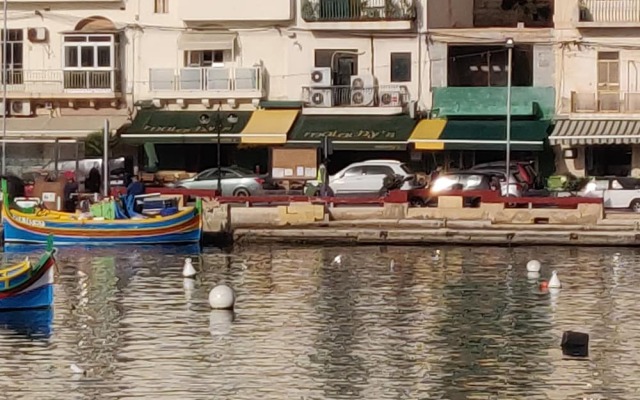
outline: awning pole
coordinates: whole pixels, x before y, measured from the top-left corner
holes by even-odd
[[[105,119],[104,125],[103,140],[103,196],[107,197],[109,193],[109,167],[108,163],[109,157],[109,120]]]
[[[59,155],[60,157],[59,148],[59,143],[58,139],[56,139],[54,145],[54,171],[56,176],[58,175],[59,169]]]
[[[7,9],[7,0],[3,1],[3,16],[2,47],[2,80],[3,84],[2,117],[2,158],[1,171],[2,175],[6,175],[6,142],[4,141],[6,138],[6,116],[9,109],[7,105],[7,56],[6,58],[8,28],[7,17],[8,14]]]

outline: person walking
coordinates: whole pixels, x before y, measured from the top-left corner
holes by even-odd
[[[101,175],[96,162],[92,167],[85,182],[85,189],[90,193],[99,193],[101,184]]]

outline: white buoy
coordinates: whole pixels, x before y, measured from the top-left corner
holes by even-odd
[[[432,253],[432,260],[434,261],[438,261],[440,258],[440,252],[439,248]]]
[[[539,278],[541,273],[537,272],[528,271],[527,273],[527,277],[529,280],[533,280],[537,281]]]
[[[530,260],[527,264],[527,271],[530,272],[540,272],[541,268],[541,263],[537,260]]]
[[[395,263],[394,259],[391,259],[390,262],[389,267],[391,272],[393,272],[395,268]]]
[[[342,257],[341,255],[337,255],[332,262],[333,265],[341,265],[342,263]]]
[[[231,330],[232,324],[235,318],[234,312],[230,310],[212,310],[210,316],[210,324],[209,329],[212,336],[219,336],[228,334]]]
[[[561,283],[557,275],[557,271],[554,270],[552,273],[552,276],[548,284],[548,288],[551,288],[558,289],[562,287]]]
[[[233,309],[235,301],[235,294],[233,290],[229,287],[225,285],[218,285],[211,290],[209,294],[209,303],[212,309],[224,309],[229,310]]]
[[[184,263],[183,272],[183,277],[187,278],[191,278],[195,276],[197,273],[192,263],[192,259],[190,258],[186,258]]]

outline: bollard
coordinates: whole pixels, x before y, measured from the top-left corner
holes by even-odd
[[[589,335],[585,333],[569,331],[564,331],[562,339],[561,344],[563,355],[567,356],[576,357],[588,357],[589,353]]]

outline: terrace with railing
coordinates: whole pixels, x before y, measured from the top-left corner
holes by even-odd
[[[587,25],[597,24],[614,25],[633,25],[640,24],[640,0],[581,0],[580,5],[580,23]]]
[[[571,97],[571,113],[640,113],[640,93],[634,92],[608,91],[601,91],[596,93],[592,92],[572,92]]]
[[[159,95],[180,96],[189,95],[198,97],[204,94],[215,94],[221,97],[231,96],[236,97],[249,97],[254,98],[263,96],[263,70],[259,67],[187,67],[178,69],[166,68],[152,68],[149,72],[149,91]]]
[[[301,7],[302,18],[307,22],[329,22],[362,21],[410,21],[416,18],[416,13],[414,0],[365,0],[361,1],[339,0],[302,0]]]
[[[6,78],[2,83],[7,83],[7,91],[12,94],[26,94],[31,93],[40,95],[47,95],[80,94],[84,93],[93,95],[102,94],[112,95],[121,91],[121,75],[119,70],[111,69],[103,70],[13,70],[7,71]]]

